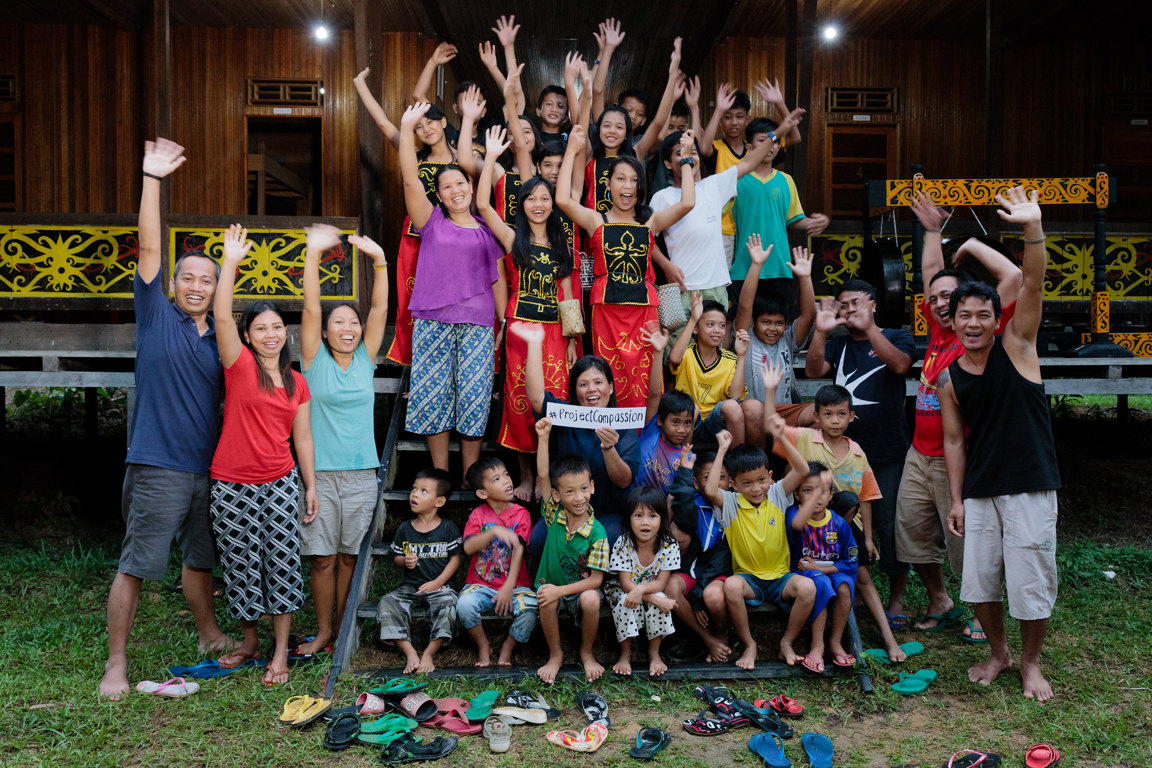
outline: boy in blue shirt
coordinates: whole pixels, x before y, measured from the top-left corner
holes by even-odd
[[[660,395],[655,415],[651,414],[651,399],[649,407],[649,420],[640,432],[640,467],[632,487],[648,486],[657,488],[667,495],[682,464],[683,448],[691,437],[694,426],[696,405],[690,396],[676,389]],[[653,370],[653,380],[658,380],[659,374]],[[660,360],[660,355],[654,355],[654,360]]]
[[[800,504],[791,506],[786,512],[793,572],[809,577],[816,585],[818,596],[815,604],[830,603],[833,596],[831,629],[828,638],[835,667],[852,667],[857,660],[842,646],[842,637],[853,602],[855,582],[858,569],[858,552],[850,524],[828,508],[833,499],[832,474],[821,462],[809,462],[809,474],[796,491],[796,497]],[[823,610],[812,622],[812,644],[810,655],[823,658],[824,634],[829,611]]]

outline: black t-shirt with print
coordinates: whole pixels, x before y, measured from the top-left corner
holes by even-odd
[[[395,534],[391,547],[394,556],[403,556],[413,550],[418,556],[417,565],[413,570],[405,569],[403,583],[407,585],[419,586],[440,577],[452,556],[462,553],[462,542],[460,530],[453,522],[441,519],[440,524],[426,534],[416,530],[411,520],[402,523]]]

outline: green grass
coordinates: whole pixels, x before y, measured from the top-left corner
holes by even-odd
[[[1043,662],[1059,696],[1045,707],[1022,699],[1019,678],[1009,673],[987,689],[968,683],[964,670],[985,652],[959,643],[954,632],[900,637],[924,641],[927,651],[908,665],[910,670],[932,667],[941,674],[925,696],[903,698],[888,690],[896,670],[878,669],[875,696],[861,694],[855,680],[795,680],[732,684],[737,693],[749,698],[783,692],[800,699],[809,709],[796,731],[818,730],[837,743],[837,766],[939,766],[958,747],[976,747],[1004,754],[1007,765],[1020,765],[1024,748],[1034,742],[1051,742],[1067,754],[1069,766],[1152,766],[1148,738],[1152,681],[1147,662],[1152,658],[1152,551],[1134,547],[1112,547],[1080,539],[1061,543],[1061,589]],[[317,666],[295,669],[289,685],[266,692],[255,673],[202,682],[201,692],[185,700],[167,700],[133,694],[120,703],[100,702],[95,694],[105,654],[104,600],[115,568],[115,552],[99,547],[0,546],[0,627],[0,765],[91,766],[373,765],[376,753],[360,746],[335,755],[320,748],[321,726],[295,732],[276,723],[282,701],[292,694],[317,694],[326,669]],[[685,735],[677,724],[703,706],[691,696],[693,683],[606,679],[597,687],[611,703],[614,726],[609,742],[594,756],[579,756],[544,743],[542,727],[515,728],[511,753],[491,755],[480,737],[467,737],[446,764],[482,767],[636,765],[625,753],[638,726],[660,725],[673,731],[673,743],[656,762],[671,766],[757,765],[746,747],[749,730],[706,740]],[[166,666],[197,661],[194,625],[180,594],[171,588],[176,569],[165,583],[146,583],[129,652],[130,680],[167,680]],[[582,719],[571,702],[580,685],[564,679],[542,693],[565,712],[560,727],[576,727]],[[433,682],[430,695],[470,697],[488,686],[465,679]],[[349,675],[340,681],[338,703],[347,703],[357,692],[357,680]],[[914,579],[910,595],[910,616],[923,612],[923,595]],[[797,739],[785,748],[794,765],[806,764]],[[864,621],[865,645],[878,642],[869,622]],[[296,627],[308,629],[312,618],[302,612]],[[1014,648],[1018,642],[1017,627],[1009,625]],[[1118,573],[1113,581],[1100,575],[1105,569]]]

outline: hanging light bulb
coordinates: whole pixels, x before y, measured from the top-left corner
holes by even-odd
[[[832,41],[838,38],[839,34],[839,30],[837,26],[833,24],[827,24],[823,30],[823,36],[826,41]]]
[[[313,30],[314,37],[319,41],[326,41],[329,37],[330,33],[327,27],[322,23],[316,25]]]

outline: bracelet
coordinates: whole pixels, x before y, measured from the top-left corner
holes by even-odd
[[[380,265],[374,265],[374,270],[386,270],[388,266],[387,262],[384,263]]]
[[[780,145],[780,140],[773,131],[769,131],[767,135],[771,141],[773,141],[776,145]]]
[[[1046,237],[1042,237],[1038,239],[1028,239],[1026,238],[1022,241],[1026,244],[1042,244],[1046,243]]]
[[[688,165],[694,167],[695,163],[695,159],[691,157],[681,158],[680,163],[681,166]]]
[[[599,64],[600,62],[600,60],[595,60],[594,62],[594,66]]]
[[[161,181],[163,177],[155,175],[151,173],[144,171],[146,172],[142,172],[144,177],[151,178],[156,180]]]

